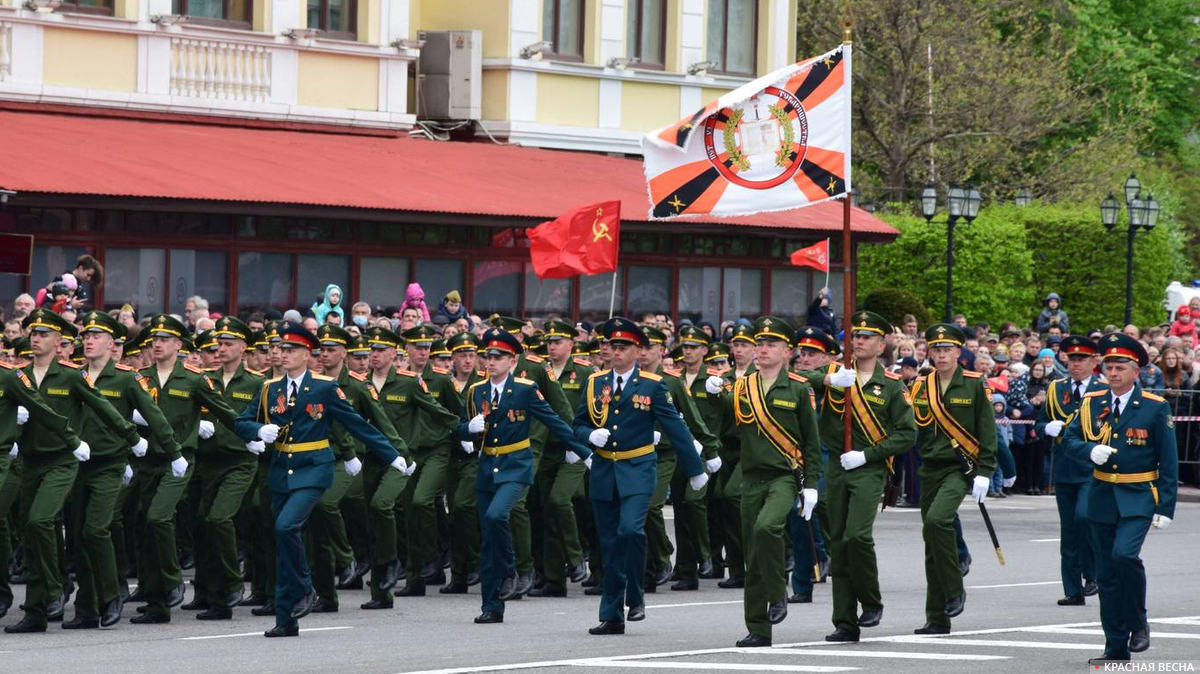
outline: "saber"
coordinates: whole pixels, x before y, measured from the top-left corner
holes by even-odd
[[[812,521],[811,520],[804,520],[805,524],[805,530],[808,543],[813,562],[813,578],[814,582],[819,582],[820,578],[819,565],[819,557],[812,527]],[[796,467],[793,471],[793,476],[796,482],[798,490],[800,511],[803,512],[804,502],[803,488],[804,480],[803,468]]]
[[[1005,560],[998,539],[997,535],[988,512],[984,503],[979,503],[978,505],[996,553],[1000,565],[1005,565]]]

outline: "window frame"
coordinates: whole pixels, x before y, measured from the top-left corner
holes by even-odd
[[[179,0],[179,15],[188,17],[188,23],[196,25],[226,28],[249,31],[253,30],[254,12],[254,0],[246,0],[249,14],[245,21],[225,18],[218,19],[189,15],[188,10],[188,4],[191,0]],[[224,18],[230,16],[232,10],[233,0],[222,0]]]
[[[724,68],[728,63],[729,27],[729,6],[730,0],[709,0],[710,10],[714,2],[719,2],[722,9],[724,31],[721,40],[721,51],[720,68],[712,68],[709,72],[722,75],[736,77],[755,77],[758,70],[759,8],[757,0],[751,0],[754,11],[752,20],[754,40],[751,51],[752,57],[751,67],[749,72],[729,70]],[[706,24],[706,31],[710,28]]]
[[[566,0],[543,0],[544,3],[553,3],[553,10],[554,21],[550,39],[551,49],[543,54],[543,58],[566,62],[580,63],[584,62],[586,29],[587,0],[579,0],[579,19],[578,32],[579,54],[562,53],[558,51],[558,37],[560,33],[560,23],[562,12],[562,3]],[[543,25],[543,36],[546,29]]]
[[[626,52],[628,57],[636,57],[640,60],[633,68],[649,70],[665,70],[668,10],[666,0],[628,0],[626,7],[632,2],[637,7],[633,17],[634,23],[634,44],[627,46]],[[643,20],[643,11],[646,2],[656,2],[660,5],[662,18],[659,39],[660,54],[657,61],[648,61],[641,52],[644,25]],[[627,16],[627,21],[631,18]]]
[[[106,4],[102,6],[81,5],[76,2],[66,0],[59,5],[56,11],[62,13],[72,13],[103,16],[115,16],[115,0],[103,0]]]
[[[308,27],[321,29],[322,33],[318,36],[323,39],[358,41],[357,25],[358,21],[358,0],[346,0],[349,17],[349,25],[353,27],[353,31],[332,31],[327,28],[329,21],[330,0],[317,0],[320,10],[319,25]],[[306,15],[308,4],[306,1]]]

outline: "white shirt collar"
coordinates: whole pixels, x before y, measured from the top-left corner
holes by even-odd
[[[627,383],[631,376],[634,368],[630,368],[629,370],[623,373],[614,373],[615,377],[615,381],[620,382],[623,387],[625,383]]]
[[[304,375],[302,374],[298,377],[294,378],[289,375],[285,375],[286,381],[286,386],[287,394],[290,395],[293,383],[295,382],[296,390],[299,391],[303,381]]]
[[[1079,380],[1080,387],[1082,392],[1086,392],[1090,384],[1092,378],[1091,374],[1083,379]],[[1069,378],[1070,386],[1073,388],[1075,385],[1075,380]]]
[[[491,397],[494,399],[498,391],[501,396],[503,396],[504,390],[507,385],[508,379],[507,375],[504,380],[498,385],[493,382],[490,382],[491,388]]]
[[[1135,387],[1131,387],[1125,394],[1118,396],[1113,394],[1114,405],[1116,405],[1116,401],[1119,401],[1119,411],[1123,414],[1126,410]]]

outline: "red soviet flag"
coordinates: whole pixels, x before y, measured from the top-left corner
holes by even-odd
[[[790,255],[791,264],[795,266],[808,266],[827,273],[829,269],[829,240],[827,239],[812,246],[795,251]]]
[[[567,278],[583,274],[595,274],[615,271],[617,264],[620,215],[620,201],[609,201],[576,208],[554,220],[540,224],[526,232],[530,243],[531,262],[539,279],[556,278]]]

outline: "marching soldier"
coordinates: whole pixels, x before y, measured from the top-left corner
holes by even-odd
[[[1052,473],[1060,521],[1060,541],[1061,573],[1064,595],[1057,605],[1070,606],[1085,605],[1085,597],[1097,594],[1095,560],[1087,514],[1088,495],[1092,481],[1091,467],[1083,447],[1068,446],[1062,436],[1064,428],[1074,417],[1084,396],[1091,392],[1107,390],[1107,385],[1100,377],[1094,376],[1098,347],[1091,340],[1079,335],[1071,335],[1063,339],[1059,349],[1068,356],[1068,377],[1052,381],[1046,390],[1046,400],[1035,426],[1037,432],[1052,438]]]
[[[657,477],[653,427],[657,424],[674,447],[694,447],[695,440],[682,419],[660,375],[640,371],[636,363],[639,349],[647,344],[646,336],[635,323],[619,316],[605,322],[598,330],[607,343],[611,368],[591,375],[574,420],[575,437],[596,448],[590,476],[589,491],[602,551],[604,574],[598,625],[588,631],[593,635],[625,634],[625,620],[636,621],[645,619],[644,598],[636,580],[644,573],[646,561],[645,521]],[[696,452],[678,451],[677,458],[684,463],[691,489],[699,490],[709,481],[700,458]],[[628,604],[628,617],[623,609]]]
[[[922,463],[918,474],[922,485],[920,502],[923,524],[927,589],[925,626],[914,630],[916,634],[950,634],[951,619],[963,612],[966,600],[962,570],[959,564],[954,523],[958,509],[969,490],[973,501],[984,503],[996,462],[996,429],[991,391],[982,374],[964,370],[958,363],[966,337],[960,328],[947,324],[936,324],[926,330],[925,335],[934,372],[916,381],[912,394],[916,422],[920,429],[918,449]],[[840,570],[834,570],[835,589],[840,576]]]
[[[57,533],[58,521],[78,473],[78,464],[91,458],[90,446],[69,431],[50,430],[42,424],[26,424],[22,428],[19,444],[23,465],[20,484],[20,509],[25,519],[21,537],[25,550],[26,593],[22,620],[5,628],[8,633],[42,632],[46,630],[48,605],[62,594]],[[46,309],[36,309],[23,320],[23,329],[30,332],[33,361],[22,370],[48,404],[75,428],[83,428],[85,405],[123,438],[127,447],[141,447],[142,442],[133,424],[125,418],[94,388],[91,378],[79,367],[56,358],[62,335],[74,335],[76,329],[58,314]]]
[[[451,581],[438,590],[442,594],[466,594],[469,586],[479,583],[478,571],[480,548],[480,537],[475,486],[479,457],[472,446],[456,444],[452,448],[446,488],[450,508],[451,552]],[[450,339],[448,343],[453,365],[453,383],[465,406],[471,388],[475,383],[486,380],[487,373],[478,369],[478,339],[472,332],[461,332]]]
[[[247,537],[249,566],[252,570],[251,595],[239,602],[239,606],[250,606],[252,616],[274,616],[275,557],[274,517],[271,511],[271,496],[269,486],[270,452],[263,452],[258,455],[258,465],[248,501],[250,505],[248,517],[253,535]],[[272,321],[264,326],[263,335],[268,344],[265,363],[268,369],[264,374],[267,380],[283,376],[281,339],[278,332],[278,321]]]
[[[899,375],[886,371],[879,359],[885,347],[885,335],[892,333],[892,326],[879,315],[864,310],[854,315],[848,329],[852,330],[854,361],[830,375],[820,371],[808,374],[821,402],[821,427],[824,444],[839,450],[831,454],[825,466],[830,523],[829,546],[833,579],[833,631],[825,640],[839,642],[858,642],[861,628],[877,627],[882,617],[883,608],[873,536],[873,526],[890,468],[891,458],[910,449],[917,437],[906,389]],[[852,416],[852,450],[844,450],[844,415]]]
[[[364,495],[363,476],[361,472],[352,478],[350,484],[339,505],[349,542],[353,550],[354,559],[352,572],[348,578],[340,573],[337,589],[362,589],[362,577],[371,569],[371,543],[367,503]],[[370,361],[371,347],[365,335],[354,336],[347,346],[345,362],[346,368],[352,373],[363,376],[365,382],[370,376]]]
[[[1148,650],[1150,639],[1146,613],[1146,576],[1140,553],[1148,529],[1166,529],[1171,523],[1176,506],[1178,482],[1178,460],[1175,431],[1169,404],[1162,397],[1143,391],[1137,380],[1140,369],[1150,362],[1145,348],[1134,338],[1115,332],[1098,342],[1110,390],[1085,393],[1076,418],[1068,425],[1063,444],[1087,455],[1095,466],[1088,496],[1088,516],[1095,545],[1101,620],[1105,635],[1104,654],[1088,661],[1092,666],[1130,660],[1131,653]]]
[[[324,491],[332,485],[335,458],[329,441],[335,421],[370,448],[372,454],[399,473],[407,470],[407,464],[389,440],[362,419],[354,410],[333,378],[308,371],[309,353],[320,345],[315,336],[300,325],[285,321],[279,325],[284,376],[264,383],[259,394],[236,420],[235,431],[243,440],[273,443],[270,461],[270,484],[276,541],[275,627],[263,633],[267,637],[298,636],[298,620],[310,612],[318,597],[312,587],[301,534],[308,517]]]
[[[732,373],[731,378],[735,380],[744,377],[753,372],[756,348],[753,326],[745,324],[740,324],[735,327],[729,343],[729,349],[733,359]]]
[[[479,624],[504,622],[504,602],[519,597],[517,570],[511,534],[508,524],[513,507],[533,482],[534,471],[530,432],[531,417],[537,419],[566,444],[572,464],[591,455],[589,449],[573,437],[571,428],[557,416],[532,380],[514,376],[512,371],[522,345],[511,333],[494,328],[486,332],[482,340],[489,380],[473,385],[458,436],[465,443],[479,437],[481,449],[476,485],[482,538],[481,557],[482,612],[474,621]]]
[[[803,376],[788,371],[787,363],[795,331],[781,318],[765,316],[754,324],[758,355],[754,372],[736,381],[727,397],[741,445],[743,538],[747,546],[747,571],[744,598],[744,615],[749,634],[737,642],[738,647],[771,646],[773,625],[782,621],[787,615],[786,573],[784,567],[787,516],[800,503],[804,520],[810,520],[818,499],[817,484],[820,477],[820,433],[815,407],[815,394]]]

